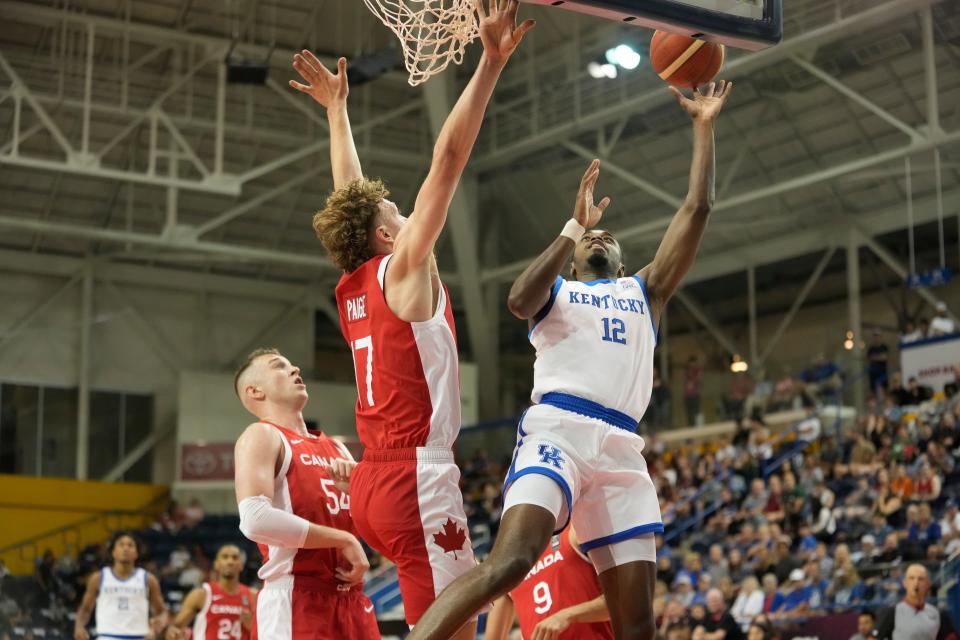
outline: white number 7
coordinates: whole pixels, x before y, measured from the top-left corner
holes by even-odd
[[[367,391],[366,396],[367,404],[371,407],[375,405],[373,397],[372,384],[373,372],[372,374],[373,362],[372,337],[368,336],[355,340],[352,345],[355,353],[363,348],[367,350],[366,363],[366,373],[365,378]],[[359,371],[358,374],[358,393],[360,392],[359,387]]]

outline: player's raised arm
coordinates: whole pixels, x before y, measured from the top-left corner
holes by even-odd
[[[714,138],[714,122],[730,95],[733,85],[722,80],[718,83],[711,82],[703,94],[694,89],[693,99],[687,98],[675,88],[670,87],[680,105],[693,121],[694,140],[688,192],[685,200],[668,227],[652,262],[643,268],[639,273],[646,285],[655,322],[659,321],[660,313],[692,265],[705,229],[714,198],[715,159]]]
[[[325,108],[329,124],[331,164],[335,189],[340,189],[350,182],[362,178],[362,171],[351,129],[347,109],[347,101],[349,89],[346,71],[347,59],[340,57],[336,74],[331,73],[313,53],[305,49],[294,56],[293,67],[307,84],[292,80],[288,81],[291,87],[308,95]]]
[[[263,423],[254,423],[248,427],[238,440],[235,450],[235,486],[241,522],[240,529],[247,538],[263,544],[288,548],[338,548],[351,566],[348,570],[338,568],[337,577],[347,583],[359,583],[369,566],[365,553],[356,538],[349,532],[312,523],[301,517],[273,506],[274,482],[277,461],[282,447],[280,437],[270,426]]]
[[[489,0],[489,12],[483,5],[483,0],[476,0],[481,38],[484,50],[473,76],[454,106],[439,134],[434,149],[431,167],[417,197],[413,213],[396,240],[391,268],[395,277],[402,277],[408,270],[425,263],[432,254],[435,243],[444,225],[450,203],[478,135],[486,108],[502,69],[526,32],[535,25],[534,21],[528,20],[516,27],[516,16],[519,5],[519,0]]]
[[[543,253],[534,260],[515,281],[508,296],[508,309],[519,319],[533,319],[540,310],[544,308],[550,297],[552,287],[563,267],[568,264],[572,252],[586,230],[592,228],[599,222],[605,209],[610,203],[610,197],[604,197],[599,204],[594,204],[594,189],[600,172],[600,161],[595,159],[591,162],[582,178],[578,192],[572,218],[568,221],[560,234]]]

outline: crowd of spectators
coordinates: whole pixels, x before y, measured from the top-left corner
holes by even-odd
[[[759,417],[747,417],[731,438],[668,450],[650,434],[645,455],[659,494],[667,532],[658,542],[658,577],[655,606],[662,640],[716,640],[716,625],[729,616],[740,630],[726,633],[726,640],[754,634],[753,640],[774,637],[782,627],[835,611],[887,607],[900,601],[906,564],[918,562],[934,567],[960,550],[960,470],[954,467],[960,448],[960,395],[930,400],[928,393],[903,392],[896,374],[869,399],[865,415],[850,429],[841,432],[830,421],[822,425],[815,409],[786,436],[775,436]],[[833,373],[820,362],[824,379]]]

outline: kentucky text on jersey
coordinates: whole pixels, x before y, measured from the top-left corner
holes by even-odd
[[[642,300],[617,298],[609,294],[601,295],[596,295],[575,291],[569,291],[569,303],[589,305],[606,310],[612,307],[625,312],[630,312],[644,315],[644,304]]]

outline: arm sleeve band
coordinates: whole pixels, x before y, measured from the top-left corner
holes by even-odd
[[[270,546],[289,548],[302,548],[308,534],[310,523],[305,519],[274,507],[271,500],[264,495],[244,498],[238,505],[240,517],[240,530],[250,540]]]

